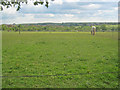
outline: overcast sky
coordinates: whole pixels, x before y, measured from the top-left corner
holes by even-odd
[[[27,5],[26,4],[22,4],[20,11],[16,11],[16,8],[8,8],[10,9],[3,8],[5,9],[1,12],[0,19],[2,20],[2,24],[23,23],[34,23],[51,22],[86,22],[117,22],[118,20],[118,2],[119,0],[84,0],[54,0],[56,1],[52,1],[49,3],[49,7],[47,8],[43,5],[34,6],[32,2],[29,1]]]

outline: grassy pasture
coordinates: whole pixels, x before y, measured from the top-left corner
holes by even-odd
[[[11,87],[18,88],[71,88],[87,88],[85,87],[94,88],[113,88],[118,87],[118,74],[116,73],[110,73],[100,74],[98,73],[106,72],[117,72],[118,70],[118,47],[117,32],[103,32],[99,33],[99,31],[95,36],[91,36],[90,33],[86,32],[62,33],[56,32],[48,33],[42,32],[44,33],[38,32],[22,32],[19,36],[18,32],[3,32],[2,35],[3,40],[2,41],[2,70],[3,76],[11,76],[40,75],[46,75],[67,74],[88,73],[84,75],[77,75],[59,76],[55,76],[33,77],[4,77],[2,78],[3,82],[3,88],[13,88]],[[98,74],[89,74],[89,73],[97,73]]]

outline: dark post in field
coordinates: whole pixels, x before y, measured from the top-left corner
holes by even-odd
[[[20,35],[20,29],[21,25],[18,25],[19,33]]]
[[[113,37],[114,27],[112,27],[112,39]]]

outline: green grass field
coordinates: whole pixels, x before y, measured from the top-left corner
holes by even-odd
[[[2,43],[2,70],[3,76],[27,76],[25,75],[31,76],[48,75],[69,74],[74,74],[87,73],[83,75],[76,75],[58,76],[54,76],[32,77],[3,77],[2,80],[2,84],[3,88],[114,88],[118,87],[118,42],[117,38],[118,38],[117,32],[99,32],[94,36],[90,35],[90,33],[86,32],[63,33],[55,32],[57,33],[27,32],[22,32],[19,36],[18,32],[3,32],[2,37],[3,38]],[[117,72],[115,73],[107,73],[99,74],[103,72]],[[94,73],[95,74],[90,74],[90,73]]]

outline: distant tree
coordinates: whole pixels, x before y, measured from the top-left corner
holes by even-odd
[[[4,31],[8,29],[8,26],[3,24],[2,27],[3,32]]]
[[[100,27],[96,26],[96,32],[100,31]]]
[[[14,28],[14,32],[15,32],[19,29],[18,28],[15,24]]]
[[[100,28],[104,31],[108,30],[107,29],[106,25],[104,24],[102,24]]]
[[[111,30],[114,31],[115,31],[115,27],[112,27]]]

